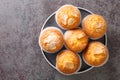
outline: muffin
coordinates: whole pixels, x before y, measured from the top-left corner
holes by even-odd
[[[66,75],[70,75],[76,72],[80,69],[81,65],[81,59],[79,55],[78,54],[73,52],[69,50],[65,50],[61,51],[57,56],[56,61],[56,66],[59,72],[61,72],[61,73]]]
[[[109,54],[108,53],[107,47],[103,44],[100,42],[94,41],[96,42],[91,42],[88,46],[84,54],[83,53],[83,58],[86,63],[91,66],[98,67],[103,65],[107,62]]]
[[[105,33],[107,29],[107,23],[105,19],[101,16],[96,14],[91,14],[87,16],[83,19],[82,25],[83,29],[88,36],[92,39],[98,39],[104,36]]]
[[[63,44],[64,41],[62,32],[57,28],[53,27],[48,27],[44,29],[41,33],[39,39],[39,43],[42,49],[46,52],[50,53],[54,53],[58,51],[62,48]]]
[[[64,5],[58,9],[55,16],[56,21],[59,26],[64,29],[72,29],[78,27],[81,21],[81,14],[77,7],[76,7],[72,5]]]
[[[88,38],[86,34],[79,28],[77,29],[69,30],[64,33],[65,46],[69,49],[73,51],[74,52],[81,52],[84,48],[85,50],[86,45],[87,47],[88,42]]]

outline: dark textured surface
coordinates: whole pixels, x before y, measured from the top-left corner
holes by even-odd
[[[0,80],[120,80],[120,36],[120,8],[120,0],[64,0],[66,1],[60,0],[0,0]],[[64,4],[74,4],[72,5],[83,7],[92,11],[93,12],[104,16],[108,22],[108,26],[109,26],[107,33],[108,37],[108,47],[110,55],[110,57],[108,63],[104,65],[105,66],[99,68],[95,68],[85,73],[76,75],[68,76],[64,76],[59,73],[48,64],[45,59],[44,59],[38,44],[38,38],[40,31],[41,27],[48,16],[59,8],[59,7]]]

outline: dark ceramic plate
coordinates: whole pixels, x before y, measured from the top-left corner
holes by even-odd
[[[54,54],[50,54],[46,52],[45,52],[41,49],[43,55],[46,60],[52,67],[56,69],[56,65],[55,67],[56,63],[56,57],[58,53],[62,50],[66,49],[64,45],[63,48],[61,50]],[[53,26],[59,28],[64,34],[65,30],[61,29],[57,24],[55,20],[55,13],[57,12],[54,12],[54,13],[50,15],[44,23],[42,27],[41,31],[45,28],[49,26]],[[81,56],[82,60],[82,64],[81,68],[76,74],[82,73],[88,71],[93,68],[93,67],[86,64],[83,60],[82,56],[83,52],[79,53],[77,53]],[[90,14],[94,14],[92,12],[86,9],[79,7],[77,8],[79,9],[81,13],[82,19],[82,21],[84,17]],[[103,37],[97,40],[93,40],[89,39],[89,42],[94,41],[99,41],[106,45],[107,45],[107,36],[106,33]],[[81,27],[81,24],[78,26]]]

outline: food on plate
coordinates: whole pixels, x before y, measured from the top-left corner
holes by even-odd
[[[83,19],[82,24],[83,29],[88,36],[92,39],[98,39],[104,36],[104,35],[107,30],[107,23],[105,19],[100,15],[95,14],[91,14],[87,16]]]
[[[69,49],[73,51],[74,52],[80,52],[84,49],[85,49],[88,43],[88,38],[86,34],[79,28],[78,29],[68,30],[64,33],[65,46]]]
[[[83,58],[86,63],[91,66],[98,67],[104,65],[107,61],[109,56],[107,47],[102,43],[101,42],[95,41],[96,42],[91,42],[88,46],[86,50],[83,55]]]
[[[64,34],[60,31],[61,30],[55,27],[48,27],[44,29],[43,30],[40,35],[39,39],[39,43],[42,49],[46,52],[50,53],[54,53],[58,51],[62,48],[64,42],[63,35]]]
[[[55,17],[56,21],[60,28],[61,27],[63,29],[73,29],[77,27],[78,27],[81,21],[81,14],[78,8],[72,5],[66,4],[68,5],[64,5],[57,10]]]
[[[79,55],[78,54],[73,52],[69,50],[64,50],[59,53],[58,54],[56,60],[56,66],[59,72],[60,72],[64,74],[68,75],[72,74],[76,72],[80,69],[81,65],[81,59]]]

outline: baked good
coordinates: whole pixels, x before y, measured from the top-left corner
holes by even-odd
[[[83,58],[86,63],[91,66],[98,67],[103,65],[107,62],[109,54],[108,55],[108,50],[106,46],[100,42],[94,41],[96,42],[91,42],[88,46],[84,54],[83,53]]]
[[[64,40],[63,38],[63,34],[58,28],[54,27],[48,27],[44,29],[41,33],[39,39],[39,43],[42,49],[46,52],[50,53],[54,53],[58,51],[62,48]]]
[[[77,29],[69,30],[64,33],[65,46],[69,49],[75,52],[81,52],[84,48],[85,50],[86,45],[87,47],[88,42],[88,38],[86,34],[79,28]]]
[[[61,51],[57,56],[56,61],[56,66],[58,70],[58,71],[64,74],[68,75],[72,74],[76,72],[80,69],[81,65],[81,60],[80,56],[76,53],[73,52],[69,50],[65,50]]]
[[[82,25],[83,29],[88,36],[92,39],[98,39],[104,36],[105,33],[107,29],[107,23],[105,19],[100,15],[95,14],[91,14],[87,16],[83,19]]]
[[[58,9],[55,16],[56,21],[59,26],[64,29],[72,29],[78,27],[81,21],[81,14],[78,8],[72,5],[64,5]]]

